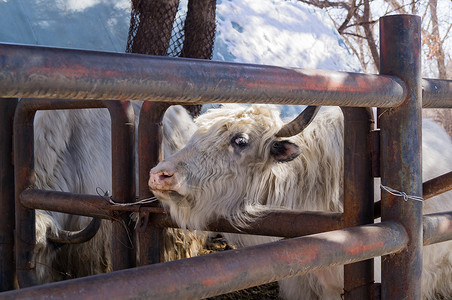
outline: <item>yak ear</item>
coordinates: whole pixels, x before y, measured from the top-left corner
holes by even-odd
[[[281,140],[283,141],[274,141],[272,145],[271,146],[270,153],[273,158],[277,161],[280,162],[286,162],[291,161],[297,157],[301,154],[301,149],[295,144],[291,142],[286,140]]]

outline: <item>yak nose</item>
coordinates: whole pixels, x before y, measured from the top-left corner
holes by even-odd
[[[148,185],[151,190],[171,190],[175,183],[175,172],[171,170],[163,170],[159,168],[157,168],[158,166],[155,168],[151,169],[150,174]]]

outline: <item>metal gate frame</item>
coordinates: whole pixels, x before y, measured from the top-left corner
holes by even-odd
[[[381,173],[382,184],[414,196],[422,196],[420,131],[421,127],[421,107],[452,108],[452,80],[420,79],[420,17],[408,15],[395,15],[381,19],[381,74],[377,75],[274,67],[268,66],[214,62],[191,59],[179,59],[41,47],[0,44],[0,93],[2,109],[2,178],[1,211],[6,217],[0,219],[1,290],[0,299],[37,298],[44,299],[55,297],[94,299],[103,298],[203,298],[302,274],[310,271],[334,265],[345,264],[345,299],[421,299],[422,245],[429,244],[452,239],[452,212],[422,216],[422,204],[418,201],[404,201],[388,193],[382,192],[381,210],[382,222],[373,225],[374,214],[372,178]],[[32,259],[34,227],[34,209],[45,209],[92,216],[105,215],[106,219],[125,208],[105,203],[103,197],[29,189],[30,150],[28,145],[16,144],[14,158],[16,178],[26,178],[21,188],[16,182],[16,208],[13,203],[12,161],[8,154],[12,151],[12,123],[22,123],[12,116],[19,98],[72,99],[53,101],[39,100],[52,109],[65,103],[73,107],[103,106],[99,100],[145,100],[140,116],[139,135],[139,199],[148,197],[147,178],[149,169],[161,159],[162,119],[165,109],[172,104],[243,102],[319,105],[341,105],[345,117],[344,198],[344,213],[274,212],[250,229],[249,233],[292,237],[310,234],[273,243],[171,262],[155,264],[93,276],[12,291],[16,274],[21,286],[34,285]],[[160,208],[132,206],[126,210],[139,212],[144,225],[140,238],[140,258],[143,264],[161,262],[162,227],[174,225]],[[428,196],[449,190],[452,182],[450,173],[423,185],[429,187]],[[386,255],[383,260],[381,288],[373,282],[373,257]],[[369,111],[364,107],[379,106],[380,135],[373,132]],[[126,191],[114,199],[130,202],[133,194],[129,184]],[[212,230],[233,231],[225,221],[210,225]],[[128,155],[124,166],[130,176],[132,151],[125,146]],[[13,238],[13,230],[21,237],[32,235],[25,243]],[[264,225],[270,221],[282,224],[280,229]],[[110,101],[125,109],[127,102]],[[15,247],[17,268],[11,263]],[[126,265],[116,267],[120,269],[134,264],[132,258]],[[19,131],[15,136],[18,141],[24,134]],[[132,142],[129,129],[125,139]],[[23,159],[16,153],[27,152]],[[115,257],[131,256],[129,252]],[[14,222],[14,212],[19,215]]]

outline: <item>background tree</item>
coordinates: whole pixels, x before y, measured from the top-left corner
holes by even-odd
[[[377,41],[379,37],[378,26],[378,18],[392,14],[415,14],[421,17],[423,57],[423,65],[422,76],[445,79],[452,79],[452,1],[448,0],[345,0],[341,1],[329,0],[298,0],[301,2],[321,8],[327,11],[330,17],[349,48],[359,60],[363,71],[370,73],[379,73],[379,47]],[[423,109],[423,117],[429,117],[442,124],[452,137],[452,109]]]
[[[188,10],[183,23],[179,20],[175,20],[179,7],[179,0],[131,0],[132,7],[128,39],[126,52],[163,56],[174,56],[190,58],[211,59],[212,55],[215,33],[215,24],[216,0],[188,0]],[[194,105],[183,105],[194,118],[201,113],[201,105]],[[180,41],[182,39],[182,46],[179,47]],[[180,25],[174,28],[175,23]]]

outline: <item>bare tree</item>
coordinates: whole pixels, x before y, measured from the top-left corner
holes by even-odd
[[[319,0],[298,0],[301,2],[321,8],[326,10],[335,24],[338,31],[344,39],[347,45],[360,61],[363,71],[368,72],[378,72],[379,68],[379,50],[376,41],[378,37],[378,29],[376,25],[380,17],[387,15],[396,13],[403,14],[418,14],[422,13],[422,25],[423,45],[427,50],[424,57],[424,64],[430,65],[436,64],[435,68],[431,67],[430,69],[436,69],[436,73],[426,74],[430,77],[448,78],[451,74],[447,74],[448,71],[446,67],[451,58],[449,53],[452,49],[445,49],[446,41],[451,39],[450,34],[452,25],[450,19],[444,20],[443,28],[447,27],[441,34],[440,29],[441,21],[438,15],[438,1],[442,1],[447,4],[450,0],[345,0],[341,1]],[[449,3],[445,8],[452,9],[452,4]]]
[[[403,14],[417,14],[422,16],[422,42],[424,53],[423,64],[427,66],[424,70],[427,74],[422,76],[446,79],[452,77],[452,68],[447,68],[452,62],[450,51],[452,47],[445,47],[447,39],[451,40],[450,34],[452,26],[449,12],[449,18],[441,22],[438,12],[438,1],[445,1],[441,4],[447,4],[446,0],[347,0],[341,1],[319,0],[298,0],[300,1],[326,10],[349,48],[359,60],[364,72],[379,72],[379,50],[376,42],[378,31],[375,25],[380,17],[394,13]],[[452,137],[452,109],[423,109],[423,116],[431,118],[442,125]],[[451,11],[452,3],[445,6]]]
[[[132,7],[131,16],[126,52],[138,53],[152,55],[167,56],[172,42],[174,24],[179,5],[180,0],[131,0]],[[179,56],[181,57],[205,59],[211,59],[215,34],[215,22],[216,4],[215,0],[188,0],[188,10],[184,24],[183,31],[184,38],[183,43],[183,47]],[[201,105],[183,105],[193,117],[200,114],[201,110]]]
[[[155,0],[151,1],[139,0],[132,0],[131,24],[130,24],[128,41],[126,51],[129,52],[153,55],[166,56],[168,47],[169,46],[174,19],[178,10],[179,0]]]
[[[431,30],[430,32],[426,30],[423,34],[424,36],[424,43],[428,42],[430,50],[428,57],[433,60],[436,60],[438,69],[439,77],[444,79],[447,78],[446,66],[445,62],[444,43],[444,39],[440,38],[439,28],[439,24],[437,11],[438,1],[436,0],[429,0],[428,5],[430,10],[431,22]],[[450,30],[452,25],[451,23],[448,30]]]
[[[424,27],[422,32],[423,36],[423,44],[427,46],[428,50],[426,59],[432,62],[436,62],[438,73],[438,77],[444,79],[448,78],[446,63],[446,58],[444,48],[445,39],[451,28],[452,24],[448,26],[445,36],[441,38],[439,30],[439,21],[437,12],[438,10],[438,0],[429,0],[427,8],[430,12],[430,22]],[[452,111],[449,109],[423,109],[423,116],[431,118],[444,127],[452,137]]]

